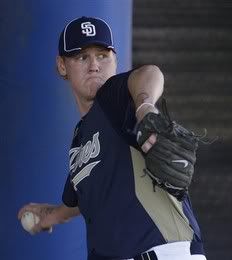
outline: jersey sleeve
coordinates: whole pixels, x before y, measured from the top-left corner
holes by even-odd
[[[72,185],[71,184],[70,175],[68,175],[64,188],[62,196],[62,200],[64,204],[68,207],[74,207],[78,206],[78,202],[77,195]]]
[[[96,98],[101,108],[115,129],[121,131],[121,134],[126,135],[131,133],[136,123],[134,102],[133,101],[128,88],[128,80],[129,76],[132,71],[128,71],[128,72],[115,75],[106,81],[106,82],[99,91]]]

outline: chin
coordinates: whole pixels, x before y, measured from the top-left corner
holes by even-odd
[[[105,84],[103,82],[96,82],[93,84],[91,84],[90,88],[90,92],[94,91],[93,92],[100,90],[99,89]]]
[[[89,93],[88,98],[89,100],[93,100],[95,97],[98,91],[101,87],[102,86],[96,86],[93,88],[91,88]]]

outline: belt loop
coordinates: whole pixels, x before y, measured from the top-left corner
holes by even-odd
[[[154,250],[150,251],[146,253],[148,258],[148,260],[158,260],[157,256]]]
[[[142,260],[151,260],[149,252],[144,252],[146,253],[142,253],[141,256]]]
[[[155,251],[151,250],[153,251],[146,252],[136,256],[132,259],[136,260],[158,260],[157,256],[156,255]]]

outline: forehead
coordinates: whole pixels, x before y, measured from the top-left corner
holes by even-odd
[[[103,52],[112,52],[112,50],[107,48],[103,46],[95,45],[91,45],[83,48],[81,48],[83,49],[78,52],[80,53],[84,53],[97,51],[96,52],[102,51],[101,52],[105,51]]]
[[[116,53],[112,50],[103,46],[97,45],[90,45],[88,46],[87,46],[78,51],[72,52],[73,53],[68,56],[65,56],[65,58],[70,59],[70,58],[74,58],[83,55],[98,55],[104,53],[106,53],[108,57],[114,59],[117,64],[117,58]]]

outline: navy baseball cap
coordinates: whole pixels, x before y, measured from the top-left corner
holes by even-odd
[[[66,25],[60,36],[59,43],[59,56],[71,56],[75,54],[83,48],[92,45],[97,45],[102,46],[106,48],[111,49],[115,52],[112,33],[110,26],[103,20],[99,18],[89,17],[82,17],[73,20]]]

